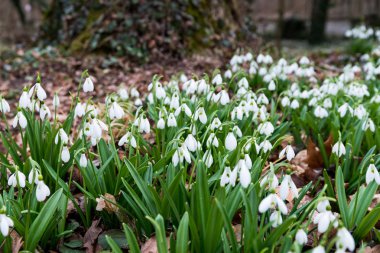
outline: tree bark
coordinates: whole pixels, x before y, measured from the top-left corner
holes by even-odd
[[[327,20],[329,4],[329,0],[313,0],[312,3],[311,24],[309,36],[309,43],[314,44],[316,44],[322,42],[325,38],[325,25]]]

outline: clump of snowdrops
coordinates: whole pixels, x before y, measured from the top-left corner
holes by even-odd
[[[379,232],[375,226],[380,217],[380,205],[372,203],[380,182],[379,172],[380,122],[380,97],[377,64],[370,55],[364,62],[347,65],[336,75],[319,81],[312,61],[306,57],[290,62],[284,59],[274,61],[270,55],[248,53],[234,56],[224,72],[216,71],[211,75],[189,78],[183,74],[173,77],[168,83],[155,76],[149,85],[147,94],[140,94],[136,88],[123,88],[107,96],[103,103],[93,101],[97,88],[88,72],[83,72],[77,91],[68,97],[60,97],[54,93],[50,104],[42,79],[37,76],[35,84],[27,86],[22,90],[18,103],[11,106],[1,97],[0,109],[3,119],[1,138],[5,152],[0,154],[2,194],[0,198],[0,224],[2,247],[6,252],[12,248],[12,238],[21,237],[23,250],[30,251],[70,247],[64,245],[80,228],[89,229],[95,220],[100,219],[100,225],[105,231],[124,228],[127,245],[121,245],[105,232],[108,248],[120,253],[125,246],[132,252],[140,252],[141,244],[155,235],[158,252],[261,252],[299,252],[309,250],[316,253],[353,251],[379,242]],[[306,147],[305,136],[313,142],[322,160],[322,173],[311,181],[297,185],[294,180],[299,176],[293,162],[298,152]],[[60,115],[60,103],[61,99],[72,99],[70,110]],[[333,141],[327,148],[324,141],[331,137]],[[13,116],[13,120],[10,125],[6,118]]]

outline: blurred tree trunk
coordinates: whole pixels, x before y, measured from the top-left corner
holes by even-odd
[[[325,24],[326,24],[329,5],[330,0],[313,0],[312,3],[311,24],[311,26],[308,41],[312,44],[316,44],[322,42],[325,38]]]
[[[283,31],[283,24],[284,14],[285,4],[285,0],[278,0],[278,15],[277,30],[276,41],[276,45],[278,53],[278,57],[282,55],[282,47],[281,43]]]

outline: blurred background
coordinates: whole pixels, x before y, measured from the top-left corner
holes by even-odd
[[[37,71],[52,85],[71,85],[81,70],[88,69],[111,90],[114,85],[148,82],[153,74],[158,73],[165,76],[182,71],[189,73],[202,73],[206,70],[221,66],[239,49],[264,50],[280,56],[302,51],[323,50],[327,48],[338,50],[345,45],[344,35],[346,30],[358,24],[366,24],[373,27],[380,25],[380,0],[181,0],[0,0],[0,62],[1,78],[0,91],[14,86],[18,88],[34,78]]]

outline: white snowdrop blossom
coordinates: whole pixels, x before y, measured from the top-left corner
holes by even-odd
[[[295,153],[291,145],[288,144],[279,154],[279,157],[280,159],[286,156],[286,158],[289,162],[290,161],[295,157]]]
[[[18,186],[22,188],[26,187],[25,186],[26,181],[26,177],[23,173],[16,169],[15,173],[12,174],[8,179],[8,185],[11,186],[15,187]]]
[[[60,139],[63,144],[67,144],[69,140],[69,138],[67,134],[63,128],[60,128],[58,131],[58,132],[55,137],[55,144],[59,144],[58,143]]]
[[[31,104],[32,106],[31,100],[29,96],[27,91],[24,88],[24,91],[23,91],[21,96],[19,100],[19,107],[25,109],[29,108],[30,110],[31,108]]]
[[[46,184],[43,181],[41,176],[39,176],[39,177],[36,190],[36,197],[37,201],[42,202],[50,195],[50,190]]]
[[[341,156],[346,154],[346,150],[344,144],[340,141],[339,141],[333,145],[332,150],[332,151],[336,156],[341,157]]]
[[[366,172],[366,183],[367,185],[374,181],[379,185],[380,185],[380,176],[378,171],[374,164],[375,163],[371,163],[368,167],[367,171]]]
[[[262,134],[266,134],[264,135],[269,136],[274,132],[274,128],[271,122],[267,121],[265,122],[260,124],[258,128],[261,135]]]
[[[85,154],[83,154],[85,153],[81,154],[79,162],[79,164],[82,168],[86,168],[87,166],[87,158]]]
[[[185,144],[187,148],[190,152],[195,152],[197,148],[197,141],[194,136],[190,133],[190,135],[189,133],[185,140]]]
[[[27,120],[22,111],[19,111],[16,115],[14,119],[12,124],[13,128],[16,128],[18,124],[22,129],[25,129],[27,125]]]
[[[297,198],[298,196],[298,192],[297,188],[292,179],[290,175],[285,175],[281,183],[280,188],[280,196],[282,200],[288,199],[287,198],[290,192],[292,194],[294,198]]]
[[[326,252],[325,249],[322,245],[320,245],[318,246],[314,248],[313,247],[312,253],[325,253]]]
[[[13,220],[6,215],[5,213],[5,209],[4,208],[0,210],[0,228],[1,232],[4,237],[8,236],[9,232],[9,228],[14,226]]]
[[[223,77],[219,74],[217,74],[212,80],[212,84],[217,85],[221,85],[223,81],[222,78]]]
[[[61,158],[64,163],[67,163],[70,159],[70,153],[68,148],[65,144],[62,149],[61,156]]]
[[[202,124],[206,124],[207,120],[207,116],[205,111],[203,107],[201,107],[197,109],[194,115],[194,120],[198,120],[199,118],[199,120]]]
[[[276,228],[277,227],[282,224],[283,221],[282,216],[280,211],[275,210],[270,216],[269,219],[271,223],[272,221],[272,227]]]
[[[91,77],[87,77],[84,82],[83,85],[83,90],[85,93],[94,91],[94,85],[92,80]]]
[[[10,106],[8,102],[3,98],[2,99],[0,95],[0,112],[5,113],[3,114],[10,112]]]
[[[300,229],[298,230],[297,231],[296,236],[295,238],[298,244],[303,245],[305,245],[306,244],[308,240],[307,235],[305,231],[306,230]]]
[[[45,91],[42,87],[40,83],[36,83],[29,91],[28,94],[29,98],[32,98],[34,94],[36,94],[39,101],[44,101],[47,97],[47,95]]]
[[[172,160],[174,166],[176,166],[180,163],[179,162],[183,163],[185,159],[187,163],[191,164],[191,157],[190,153],[187,148],[185,144],[183,144],[178,148],[177,149],[173,155]]]
[[[228,151],[232,151],[236,149],[237,145],[237,141],[235,136],[233,132],[229,132],[226,137],[225,142],[225,146]]]
[[[339,228],[337,234],[336,233],[337,240],[335,244],[336,246],[337,251],[335,252],[346,252],[347,250],[351,251],[351,252],[355,250],[355,241],[353,237],[349,231],[344,227],[340,227],[342,228]]]
[[[273,193],[271,193],[263,199],[260,203],[259,208],[259,212],[262,213],[263,213],[270,209],[278,209],[282,214],[286,215],[288,211],[286,206],[284,202],[280,199],[277,194]]]
[[[124,146],[122,145],[127,144],[133,147],[134,148],[138,147],[137,146],[137,143],[135,138],[132,134],[131,132],[127,132],[126,134],[122,136],[123,137],[119,140],[118,145],[120,146]]]
[[[109,117],[112,119],[119,119],[123,118],[125,114],[124,111],[120,105],[115,101],[113,101],[109,109]]]

